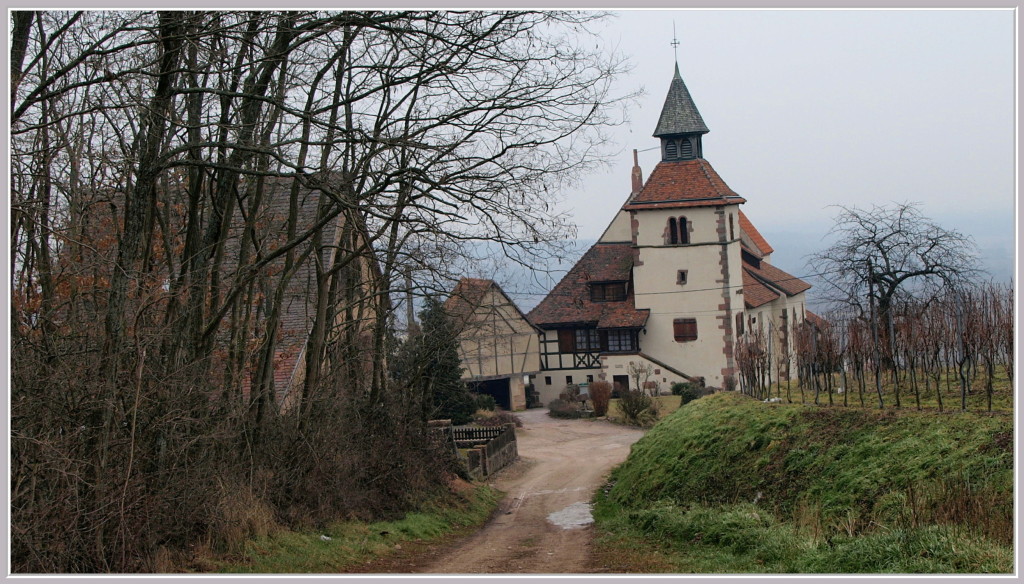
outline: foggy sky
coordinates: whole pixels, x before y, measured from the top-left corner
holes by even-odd
[[[710,132],[703,139],[704,156],[732,189],[745,198],[744,211],[776,250],[773,262],[796,275],[805,275],[804,255],[828,244],[823,240],[837,211],[829,205],[866,206],[902,201],[921,202],[923,213],[946,227],[972,235],[983,252],[983,265],[1003,281],[1012,275],[1015,199],[1013,11],[1007,10],[723,10],[620,11],[600,31],[606,43],[630,57],[634,70],[619,80],[618,91],[625,93],[643,87],[647,92],[630,112],[630,124],[611,130],[618,153],[612,167],[591,174],[579,188],[565,192],[565,205],[579,227],[579,239],[596,240],[628,195],[633,148],[638,149],[645,180],[659,159],[658,139],[651,137],[673,73],[672,24],[677,28],[679,70]]]

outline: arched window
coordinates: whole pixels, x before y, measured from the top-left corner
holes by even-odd
[[[671,216],[668,220],[668,225],[667,244],[672,245],[685,244],[689,244],[689,238],[688,223],[685,217],[675,218]]]

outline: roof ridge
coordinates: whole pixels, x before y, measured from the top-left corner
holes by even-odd
[[[702,158],[698,158],[699,166],[705,176],[708,180],[712,187],[718,195],[722,198],[727,198],[727,195],[723,194],[721,190],[715,182],[708,171],[708,165],[707,161]]]
[[[801,279],[775,266],[768,262],[764,262],[759,266],[756,267],[744,262],[744,270],[751,270],[751,275],[761,281],[773,288],[778,289],[788,297],[794,296],[811,288],[812,286]],[[772,279],[761,266],[766,266],[779,273],[780,277],[778,281]],[[807,286],[800,291],[791,291],[779,282],[792,282],[794,287]]]
[[[488,279],[491,285],[487,288],[493,287],[503,296],[508,300],[512,307],[529,325],[535,329],[538,329],[521,310],[514,298],[505,291],[497,281]]]

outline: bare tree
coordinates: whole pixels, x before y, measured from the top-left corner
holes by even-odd
[[[604,160],[604,126],[621,122],[623,99],[610,91],[623,59],[595,47],[586,26],[602,14],[577,12],[298,11],[14,12],[12,18],[11,104],[12,474],[12,553],[16,571],[118,571],[147,569],[157,545],[182,546],[215,526],[228,498],[245,490],[272,508],[274,517],[316,522],[357,509],[374,510],[409,504],[409,492],[428,492],[443,476],[426,447],[414,383],[390,377],[386,361],[393,344],[393,298],[405,291],[404,274],[416,269],[420,294],[450,287],[446,280],[483,246],[526,265],[556,257],[574,228],[557,206],[557,193]],[[335,486],[325,495],[314,488],[325,481]]]
[[[969,236],[940,226],[923,215],[917,203],[900,203],[889,207],[873,206],[868,209],[841,207],[831,232],[838,240],[828,248],[812,255],[808,262],[821,276],[824,285],[821,292],[834,301],[853,306],[866,314],[872,301],[877,305],[881,345],[887,345],[893,331],[892,307],[899,294],[911,294],[917,297],[929,297],[942,288],[951,288],[966,282],[979,273],[975,243]]]

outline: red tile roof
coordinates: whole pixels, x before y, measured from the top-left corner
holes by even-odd
[[[779,298],[780,295],[756,279],[745,267],[742,274],[744,303],[747,308],[756,308]]]
[[[622,207],[627,210],[711,206],[745,203],[745,199],[731,190],[706,160],[701,159],[666,162],[662,161],[658,164],[639,193]]]
[[[805,310],[805,320],[820,329],[824,328],[828,325],[828,321],[817,315],[808,310]]]
[[[642,328],[646,323],[649,316],[649,310],[636,310],[633,304],[633,297],[631,294],[627,301],[611,303],[603,303],[602,312],[599,320],[597,324],[597,328]]]
[[[746,234],[757,248],[761,255],[770,255],[774,250],[749,220],[741,209],[738,214],[741,232]]]
[[[782,292],[788,296],[793,296],[809,289],[811,285],[764,261],[749,262],[745,256],[743,263],[743,271],[742,276],[744,301],[747,308],[756,308],[772,301],[780,297]]]
[[[811,288],[811,285],[796,277],[766,262],[762,262],[759,269],[754,269],[754,275],[762,279],[767,281],[790,296],[798,294]]]
[[[539,304],[529,313],[528,318],[534,325],[549,328],[561,325],[595,325],[600,328],[639,328],[645,326],[650,310],[635,308],[633,291],[629,290],[625,301],[611,302],[591,302],[588,282],[629,281],[633,262],[633,247],[627,243],[599,243],[591,247],[577,263]]]
[[[788,296],[793,296],[809,289],[811,285],[766,262],[759,262],[758,266],[744,260],[743,269],[744,298],[749,307],[757,307],[775,299],[769,298],[761,288],[765,288],[779,296],[778,292],[784,293]]]

